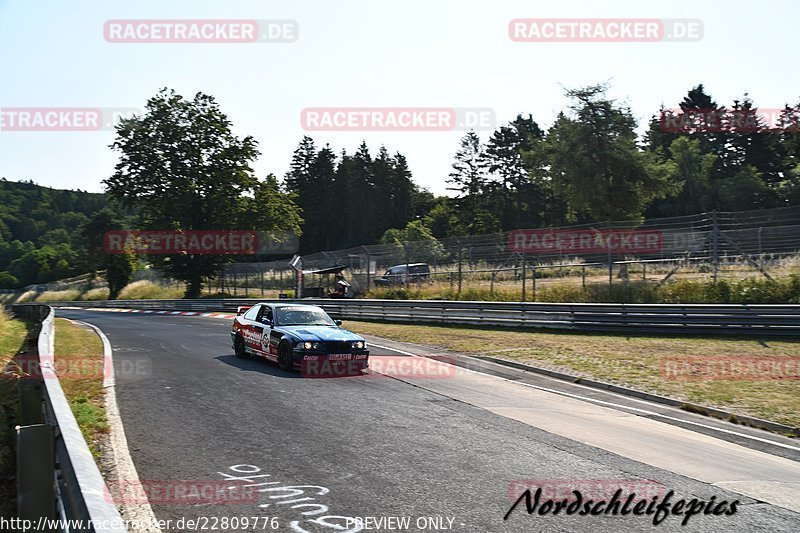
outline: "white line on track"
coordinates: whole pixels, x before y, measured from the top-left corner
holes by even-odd
[[[103,385],[106,390],[106,413],[110,429],[109,438],[118,481],[121,489],[125,486],[140,487],[139,476],[131,457],[116,399],[115,384],[115,377],[113,365],[113,354],[110,341],[100,328],[92,324],[75,320],[76,323],[87,326],[94,330],[101,339],[104,352],[104,380]],[[123,502],[117,505],[123,508],[125,520],[136,521],[141,526],[150,526],[146,528],[142,527],[136,530],[145,533],[162,533],[160,529],[156,528],[157,520],[149,503],[138,504],[125,504],[123,495]]]
[[[470,372],[493,378],[560,395],[587,402],[614,408],[633,411],[643,416],[652,416],[682,423],[760,442],[780,447],[794,451],[800,452],[800,447],[793,446],[786,444],[738,432],[666,415],[653,411],[628,406],[549,388],[517,381],[454,365],[458,368]],[[413,353],[381,345],[372,342],[368,345],[414,357],[425,357]],[[451,364],[446,362],[438,361],[443,364]]]

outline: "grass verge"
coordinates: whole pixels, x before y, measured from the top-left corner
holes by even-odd
[[[105,392],[103,388],[104,368],[103,345],[96,332],[63,319],[56,319],[55,324],[56,331],[55,340],[55,363],[61,385],[85,439],[94,456],[98,458],[98,442],[109,430],[105,409]]]
[[[0,516],[16,516],[16,476],[15,427],[18,423],[19,415],[19,400],[17,379],[0,379]],[[30,327],[23,321],[12,319],[0,305],[0,371],[4,371],[9,363],[24,344]]]
[[[544,367],[583,377],[609,382],[702,405],[760,418],[800,428],[800,342],[765,339],[677,337],[673,336],[629,336],[528,331],[347,321],[346,327],[360,333],[471,355],[485,355]],[[788,379],[732,379],[724,373],[725,365],[747,364],[754,360],[778,361],[778,366],[768,367],[783,369]],[[762,370],[755,374],[763,378],[773,378],[780,374],[773,370]],[[692,368],[693,374],[683,374],[684,368]],[[670,366],[676,359],[679,366]]]

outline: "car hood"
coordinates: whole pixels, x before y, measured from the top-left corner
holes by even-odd
[[[363,338],[345,329],[335,327],[319,326],[281,326],[279,328],[292,334],[302,340],[315,341],[356,341],[363,340]]]

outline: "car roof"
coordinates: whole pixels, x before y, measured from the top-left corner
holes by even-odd
[[[319,309],[321,306],[311,304],[291,303],[282,303],[264,302],[260,302],[253,305],[253,307],[256,305],[263,305],[270,306],[274,308],[289,307],[300,307],[315,308]]]
[[[430,266],[426,263],[405,263],[401,264],[395,265],[387,268],[393,268],[404,267],[409,266],[407,267],[424,266]]]

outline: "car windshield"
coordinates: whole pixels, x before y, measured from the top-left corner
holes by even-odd
[[[320,308],[312,307],[286,307],[276,309],[276,325],[281,326],[302,325],[336,326],[335,322]]]

